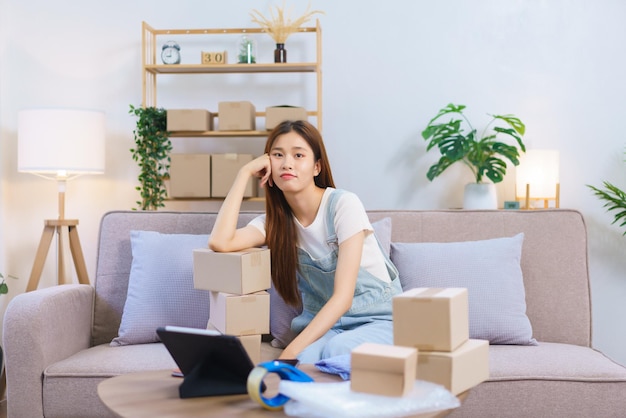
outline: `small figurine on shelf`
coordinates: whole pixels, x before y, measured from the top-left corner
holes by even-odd
[[[243,63],[252,64],[256,63],[256,42],[254,38],[248,35],[244,35],[240,38],[239,42],[238,63]]]
[[[264,17],[258,10],[254,9],[251,13],[252,21],[260,25],[273,39],[276,43],[276,48],[274,52],[274,62],[279,63],[283,63],[287,62],[287,50],[283,47],[287,39],[292,33],[297,32],[302,25],[310,20],[313,15],[318,14],[324,14],[324,12],[319,10],[309,11],[310,5],[302,16],[292,21],[284,12],[285,7],[284,2],[282,7],[276,6],[276,17],[270,8],[270,19]]]

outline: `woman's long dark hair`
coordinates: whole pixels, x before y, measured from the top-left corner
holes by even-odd
[[[301,306],[301,297],[297,287],[296,273],[298,268],[297,233],[294,217],[282,191],[277,186],[271,187],[266,183],[265,187],[266,197],[266,228],[267,244],[271,252],[271,261],[272,279],[275,289],[287,303],[293,306]],[[279,136],[293,131],[303,138],[311,147],[316,162],[320,163],[320,171],[314,180],[316,186],[322,188],[335,187],[325,147],[320,133],[313,125],[306,121],[283,121],[270,132],[265,148],[265,153],[269,154],[275,142]]]

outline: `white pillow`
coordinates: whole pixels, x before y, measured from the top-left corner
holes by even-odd
[[[404,290],[419,287],[445,288],[450,287],[464,287],[468,289],[470,338],[489,340],[491,344],[536,345],[536,341],[532,336],[532,326],[526,314],[525,291],[520,263],[522,246],[524,235],[521,233],[513,237],[499,238],[487,240],[447,243],[391,243],[391,258],[399,271],[401,283]]]
[[[133,255],[127,295],[120,326],[117,337],[112,340],[110,345],[115,346],[155,342],[159,341],[156,331],[158,326],[173,325],[206,329],[209,313],[209,291],[195,289],[193,283],[193,249],[207,247],[209,235],[171,234],[163,234],[153,231],[130,231],[130,238]]]

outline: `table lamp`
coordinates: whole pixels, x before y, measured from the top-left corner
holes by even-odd
[[[543,208],[549,208],[549,201],[554,199],[556,209],[560,204],[559,161],[559,152],[555,150],[537,149],[528,149],[520,158],[520,163],[517,167],[516,172],[516,192],[517,200],[524,200],[525,204],[524,209],[531,209],[531,201],[544,201]]]
[[[26,290],[31,291],[37,288],[53,236],[57,232],[58,258],[58,284],[68,283],[65,270],[65,237],[69,236],[69,245],[79,283],[90,284],[77,230],[78,219],[65,219],[65,198],[66,182],[84,174],[103,174],[105,165],[105,118],[103,112],[88,110],[64,109],[33,109],[20,111],[18,115],[18,171],[31,173],[47,179],[56,180],[58,188],[58,219],[44,221],[44,229]]]

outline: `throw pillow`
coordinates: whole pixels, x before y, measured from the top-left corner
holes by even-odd
[[[209,291],[195,289],[193,283],[193,250],[207,246],[209,235],[173,234],[164,234],[153,231],[130,231],[130,238],[133,257],[131,267],[127,296],[117,337],[112,340],[111,345],[116,346],[155,342],[160,341],[155,330],[160,326],[171,325],[205,329],[207,325],[209,313]]]
[[[521,233],[516,236],[486,240],[448,243],[392,243],[391,258],[399,271],[401,283],[404,290],[419,287],[443,288],[448,287],[463,287],[468,289],[470,338],[489,340],[491,344],[537,345],[536,340],[532,336],[532,326],[526,314],[525,291],[520,263],[523,237]]]
[[[272,345],[279,348],[285,348],[296,335],[291,330],[291,323],[293,319],[300,314],[302,310],[286,304],[282,298],[273,287],[269,289],[270,299],[270,332],[273,338]],[[390,256],[391,240],[391,232],[392,222],[391,218],[387,217],[373,223],[372,224],[374,232],[387,256]]]
[[[390,255],[391,245],[392,223],[392,219],[389,217],[387,217],[375,222],[372,225],[375,234],[385,253],[389,257]]]

